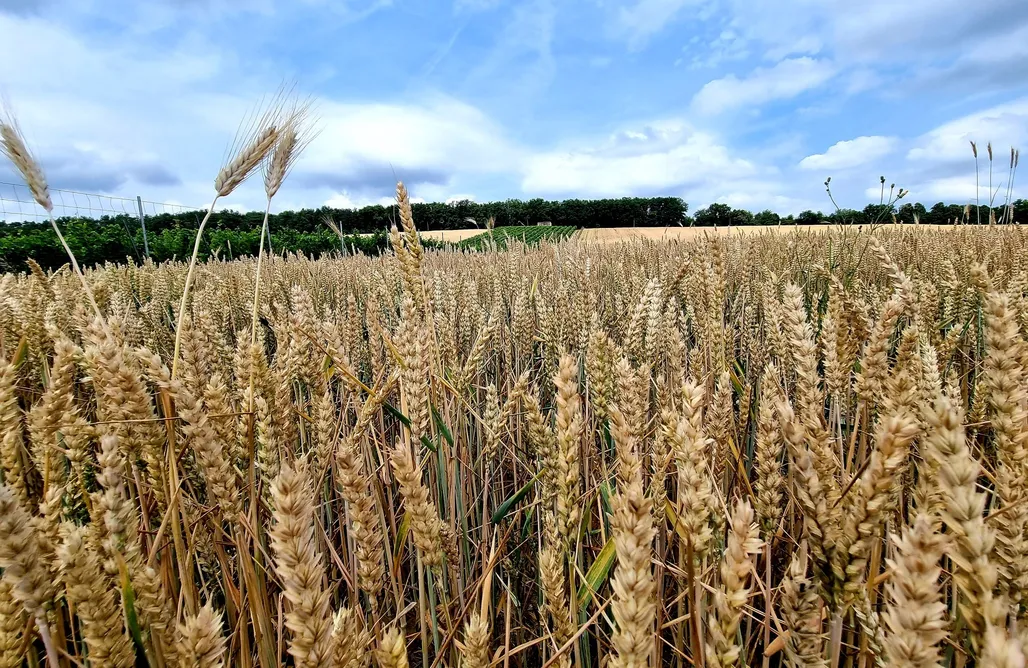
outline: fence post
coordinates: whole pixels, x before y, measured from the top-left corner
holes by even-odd
[[[147,258],[150,258],[149,254],[147,234],[141,198],[142,197],[137,195],[137,204],[139,221],[142,229],[144,246],[144,252]]]

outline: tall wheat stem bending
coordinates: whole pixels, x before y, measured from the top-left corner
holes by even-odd
[[[250,336],[250,349],[252,350],[256,342],[256,330],[259,306],[261,272],[265,241],[268,224],[271,200],[269,195],[264,215],[260,239],[255,275],[254,297],[252,306]],[[255,366],[250,364],[249,389],[249,404],[247,408],[247,412],[253,413],[253,404],[255,373]]]
[[[78,278],[89,301],[105,332],[109,334],[110,330],[95,298],[94,294],[85,277],[83,272],[78,263],[76,257],[70,248],[59,228],[54,217],[51,209],[48,211],[50,224],[67,255],[74,271]]]
[[[175,342],[171,370],[172,379],[176,378],[181,347],[182,334],[183,330],[182,325],[185,314],[189,294],[193,279],[195,267],[202,235],[206,225],[221,194],[214,197],[198,229],[188,269],[181,299],[176,328]]]

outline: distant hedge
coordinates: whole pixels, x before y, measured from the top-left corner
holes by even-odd
[[[466,200],[450,203],[421,203],[412,205],[416,225],[422,231],[483,228],[491,217],[497,227],[531,225],[547,221],[556,226],[583,228],[626,226],[674,226],[688,223],[686,203],[677,197],[548,201],[540,199],[479,203]],[[340,249],[339,237],[328,228],[324,220],[330,217],[342,232],[352,235],[382,233],[395,221],[395,207],[375,205],[356,209],[337,209],[326,207],[273,214],[268,218],[273,250],[302,250],[313,255]],[[80,261],[86,265],[143,257],[143,238],[137,217],[122,215],[95,219],[58,218],[58,223]],[[0,269],[22,270],[30,257],[49,269],[61,266],[67,259],[48,222],[0,222]],[[263,212],[218,211],[212,215],[205,232],[202,248],[204,258],[216,251],[223,257],[253,254],[257,251]],[[151,257],[157,261],[188,256],[203,212],[198,211],[145,217]],[[373,254],[388,246],[384,235],[351,238],[346,245]]]
[[[782,216],[770,210],[765,210],[755,214],[743,209],[735,209],[725,203],[715,203],[696,211],[689,223],[696,226],[732,226],[793,224],[806,225],[830,224],[863,225],[892,223],[895,215],[895,222],[902,224],[927,224],[931,225],[989,223],[991,209],[985,204],[976,209],[973,205],[969,206],[939,202],[928,209],[922,204],[914,202],[898,206],[885,204],[869,204],[862,210],[842,209],[826,214],[819,211],[806,210],[797,215]],[[991,210],[998,222],[1022,224],[1028,224],[1028,200],[1020,199],[1012,202],[1012,217],[1005,219],[1003,207],[997,206]]]
[[[488,219],[493,218],[496,226],[534,225],[547,220],[555,225],[589,228],[627,226],[643,226],[658,227],[680,225],[687,220],[687,204],[678,197],[634,198],[550,201],[539,199],[481,203],[465,200],[449,203],[417,203],[412,205],[415,222],[420,230],[447,230],[485,227]],[[394,206],[371,205],[358,209],[337,209],[328,207],[283,212],[269,216],[269,224],[273,231],[287,229],[303,233],[325,231],[325,217],[331,217],[341,230],[352,233],[370,233],[386,230],[396,218]],[[250,230],[259,227],[263,218],[262,212],[219,211],[212,214],[207,229]],[[202,217],[202,212],[195,211],[175,214],[162,214],[146,217],[148,232],[157,234],[166,229],[184,228],[196,229]],[[101,219],[122,228],[138,228],[138,220],[131,216],[117,216]],[[37,229],[50,227],[46,222],[0,224],[0,237],[5,234],[4,229]]]
[[[89,266],[111,261],[141,260],[143,256],[142,232],[137,227],[131,238],[120,224],[86,219],[62,219],[59,225],[69,245],[81,264]],[[27,259],[32,258],[45,268],[55,269],[67,263],[67,256],[50,227],[28,229],[13,233],[0,224],[0,271],[25,271]],[[358,252],[377,255],[390,245],[385,231],[367,235],[348,235],[342,240],[328,229],[309,232],[300,232],[288,229],[278,229],[271,233],[271,250],[276,253],[301,251],[314,255],[332,252]],[[224,259],[256,254],[259,246],[259,224],[252,230],[215,229],[206,231],[201,242],[200,258],[205,259],[215,255]],[[195,239],[195,228],[166,228],[148,236],[150,256],[154,261],[189,258]]]

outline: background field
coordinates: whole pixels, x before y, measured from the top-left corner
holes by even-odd
[[[574,233],[574,238],[584,241],[606,243],[636,239],[644,239],[656,241],[669,240],[690,240],[710,235],[757,234],[765,232],[795,232],[800,231],[811,232],[824,231],[833,227],[829,225],[771,225],[767,226],[679,227],[649,227],[645,228],[619,227],[579,230]],[[423,238],[448,242],[458,242],[485,234],[486,230],[476,229],[464,229],[462,230],[428,231],[419,233]],[[921,225],[923,229],[951,227],[944,225]],[[880,226],[884,228],[894,227],[891,223]],[[532,229],[521,227],[517,230]]]

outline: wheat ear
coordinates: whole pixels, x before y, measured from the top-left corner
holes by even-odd
[[[557,546],[544,544],[539,554],[539,563],[541,586],[544,597],[544,603],[552,622],[552,638],[555,648],[562,648],[571,638],[575,631],[571,616],[571,608],[568,602],[565,574],[560,551]],[[557,659],[557,665],[561,668],[569,668],[572,663],[566,651]]]
[[[727,668],[737,665],[743,648],[737,644],[737,636],[742,614],[748,600],[750,592],[748,581],[755,566],[753,562],[754,556],[761,548],[757,525],[753,522],[754,514],[748,501],[739,501],[733,510],[728,538],[728,543],[721,566],[721,588],[715,592],[715,603],[716,619],[708,626],[711,640],[706,647],[707,666]]]
[[[364,668],[367,664],[367,657],[368,649],[371,645],[371,634],[362,626],[357,614],[351,608],[343,608],[336,612],[333,618],[332,640],[334,668]]]
[[[0,361],[0,471],[2,471],[2,479],[17,495],[23,501],[27,501],[29,496],[27,487],[26,464],[23,453],[25,448],[22,424],[22,414],[17,393],[18,370],[14,364]]]
[[[835,526],[837,514],[827,501],[820,477],[813,463],[813,458],[807,445],[806,430],[797,418],[788,400],[784,398],[778,407],[780,422],[786,441],[794,483],[792,487],[794,496],[802,515],[804,535],[814,571],[826,595],[830,594],[835,583],[831,571],[830,560],[838,533]]]
[[[1008,295],[989,290],[985,297],[986,325],[986,355],[984,361],[985,383],[997,462],[995,477],[997,496],[1004,516],[996,522],[996,540],[993,557],[999,576],[999,592],[1007,597],[1013,606],[1019,603],[1028,584],[1028,573],[1024,567],[1028,556],[1028,542],[1025,535],[1028,524],[1028,509],[1025,505],[1025,476],[1028,471],[1028,429],[1026,423],[1025,371],[1020,362],[1021,349],[1026,345],[1020,334],[1015,311],[1010,307]]]
[[[403,634],[396,628],[389,628],[384,634],[375,653],[381,668],[409,668],[407,652]]]
[[[706,462],[708,442],[702,430],[704,390],[701,386],[689,380],[682,389],[683,415],[676,420],[668,420],[668,426],[674,426],[664,433],[677,464],[678,496],[677,500],[679,520],[684,526],[689,548],[692,552],[694,562],[699,563],[709,550],[713,534],[711,516],[715,501],[710,477],[707,472]]]
[[[555,460],[557,466],[556,479],[558,489],[557,500],[557,514],[558,530],[567,545],[577,526],[580,512],[578,501],[580,487],[579,454],[581,437],[584,426],[581,398],[578,391],[578,364],[576,359],[570,355],[565,354],[560,357],[557,375],[553,378],[556,389],[556,433],[557,456]]]
[[[248,161],[257,160],[251,167],[249,162],[238,167],[253,170],[259,164],[264,165],[264,178],[267,203],[262,222],[254,281],[254,291],[251,314],[251,345],[256,344],[256,337],[264,248],[266,238],[270,244],[269,217],[272,198],[277,194],[288,172],[312,138],[311,133],[310,100],[295,102],[287,113],[281,106],[276,112],[274,104],[263,122],[267,126],[269,146],[263,143],[264,137],[259,134],[252,139],[249,152],[244,149],[236,158]],[[249,382],[252,394],[254,380],[252,372]],[[280,113],[284,119],[273,118]],[[222,172],[231,168],[228,164]],[[248,405],[247,410],[252,411],[253,407]]]
[[[292,635],[289,650],[297,666],[319,667],[331,661],[331,634],[330,593],[324,588],[325,570],[315,540],[314,494],[304,460],[294,463],[284,461],[272,487],[272,496],[274,504],[273,526],[270,532],[271,546],[275,556],[275,570],[282,584],[283,595],[291,606],[285,617],[285,623]]]
[[[411,519],[411,531],[415,545],[425,565],[437,571],[441,570],[444,560],[442,537],[442,524],[435,505],[430,498],[430,491],[423,481],[421,467],[416,463],[410,446],[401,439],[394,448],[390,456],[390,463],[401,492],[406,510]]]
[[[836,548],[837,559],[833,559],[833,569],[838,582],[842,584],[844,605],[850,605],[855,598],[859,588],[865,587],[864,579],[867,563],[873,543],[881,539],[882,528],[886,519],[892,511],[896,501],[892,489],[897,474],[905,464],[909,445],[919,429],[916,419],[909,412],[896,416],[890,416],[881,423],[876,436],[876,448],[871,458],[871,462],[859,481],[855,500],[847,515],[846,522]]]
[[[275,144],[267,161],[264,162],[264,178],[266,195],[269,200],[275,196],[292,167],[303,151],[316,135],[313,126],[315,120],[311,112],[311,99],[295,100],[283,113],[284,119],[280,124],[280,130]]]
[[[783,434],[778,421],[777,405],[781,398],[781,392],[777,384],[777,367],[770,366],[766,369],[761,381],[755,451],[755,472],[754,487],[756,492],[754,500],[756,515],[766,541],[770,541],[775,531],[782,513],[782,502],[785,480],[782,474],[782,464],[785,447]]]
[[[140,620],[146,628],[153,651],[173,664],[177,659],[176,628],[174,624],[175,609],[155,570],[145,562],[140,541],[137,510],[130,504],[123,478],[130,468],[119,450],[119,438],[109,434],[102,437],[98,460],[100,468],[96,478],[102,490],[93,494],[94,524],[102,530],[106,572],[111,576],[119,576],[123,561],[136,597],[136,607]]]
[[[369,487],[370,481],[364,472],[363,459],[358,442],[352,442],[349,438],[340,447],[336,456],[336,463],[341,494],[349,506],[350,520],[350,529],[353,533],[357,553],[358,567],[358,581],[360,588],[366,592],[371,599],[375,599],[382,588],[384,573],[382,547],[383,540],[376,512],[377,503],[373,492]]]
[[[123,627],[120,600],[102,572],[99,558],[87,542],[87,529],[69,523],[62,526],[63,542],[57,546],[57,556],[60,566],[62,580],[69,600],[74,606],[82,627],[82,636],[87,646],[89,659],[93,664],[128,668],[135,665],[135,653],[128,635]]]
[[[622,479],[627,478],[627,484],[620,488],[613,502],[614,510],[611,522],[614,535],[617,564],[612,583],[614,598],[611,608],[618,626],[610,641],[616,653],[610,665],[616,668],[644,668],[648,665],[654,642],[654,626],[656,611],[656,585],[652,574],[653,542],[656,532],[653,526],[651,500],[645,496],[640,463],[630,448],[631,437],[626,434],[616,440],[630,442],[619,444],[620,466],[629,470],[621,472]]]
[[[214,186],[218,197],[225,197],[232,193],[239,185],[253,174],[278,141],[280,136],[280,131],[275,124],[279,120],[269,115],[254,127],[251,134],[246,141],[242,144],[232,160],[223,166],[215,179]]]
[[[13,595],[12,587],[6,578],[0,577],[0,668],[20,668],[23,664],[22,648],[23,644],[22,632],[25,625],[23,608]]]
[[[22,175],[33,197],[48,213],[51,226],[64,249],[85,293],[97,317],[104,323],[104,319],[93,292],[80,267],[75,256],[56,223],[53,213],[53,205],[42,169],[27,147],[15,119],[5,112],[0,120],[0,150],[15,166]]]
[[[989,624],[985,636],[983,649],[976,665],[982,668],[1024,668],[1026,664],[1025,656],[1018,640],[1010,636],[1004,627]]]
[[[256,170],[278,141],[282,110],[282,100],[280,95],[262,112],[257,111],[242,125],[233,143],[235,152],[231,160],[221,168],[214,182],[216,194],[199,226],[197,231],[180,302],[171,370],[173,378],[177,375],[183,328],[183,319],[187,313],[188,298],[192,285],[195,267],[203,232],[218,200],[229,195]]]
[[[467,668],[488,668],[490,663],[489,641],[491,633],[489,623],[483,615],[476,611],[471,613],[468,621],[465,626],[462,654],[462,667]]]
[[[11,585],[13,598],[21,603],[27,613],[34,618],[39,633],[46,647],[47,658],[51,668],[59,666],[57,650],[51,641],[46,613],[54,599],[54,578],[48,567],[54,562],[52,547],[36,521],[19,501],[15,492],[7,484],[0,485],[0,566],[3,570],[3,577]]]
[[[783,619],[789,635],[785,647],[788,664],[794,668],[823,668],[828,665],[824,657],[824,635],[822,631],[821,599],[817,592],[817,585],[806,576],[806,545],[804,544],[794,553],[787,576],[783,582],[781,603]]]
[[[201,607],[195,615],[187,615],[185,621],[179,625],[179,638],[178,645],[181,665],[197,668],[222,668],[225,664],[225,655],[227,648],[227,640],[222,631],[222,615],[209,603]]]
[[[997,582],[996,568],[990,558],[995,541],[994,531],[986,522],[984,515],[986,496],[976,488],[980,467],[971,454],[966,441],[962,410],[945,397],[939,397],[932,410],[927,412],[929,428],[925,446],[927,454],[934,461],[938,471],[934,492],[940,500],[942,520],[953,536],[946,550],[952,561],[953,579],[962,595],[959,605],[964,620],[971,633],[972,642],[979,648],[983,642],[987,623],[1001,624],[993,599],[993,590]]]
[[[886,636],[885,647],[890,665],[900,668],[932,668],[941,665],[940,643],[947,637],[946,606],[943,602],[938,582],[941,571],[939,564],[943,551],[943,538],[933,530],[931,517],[922,514],[894,540],[898,556],[888,562],[892,572],[888,587],[888,602],[884,620],[889,631]]]

